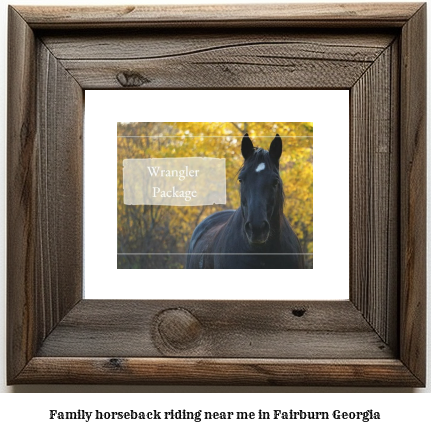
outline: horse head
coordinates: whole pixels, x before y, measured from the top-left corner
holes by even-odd
[[[283,187],[279,172],[279,160],[282,153],[282,141],[278,133],[273,140],[268,151],[259,148],[255,148],[247,133],[242,139],[241,150],[244,159],[244,163],[239,173],[238,178],[240,183],[241,201],[241,210],[243,218],[244,230],[249,243],[253,245],[257,245],[266,243],[270,236],[271,232],[279,227],[280,222],[280,218],[283,213],[283,206],[284,198]]]

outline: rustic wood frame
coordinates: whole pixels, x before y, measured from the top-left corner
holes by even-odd
[[[425,62],[426,4],[373,4],[311,4],[230,6],[72,8],[64,7],[9,7],[8,94],[7,289],[8,383],[132,383],[402,386],[425,386],[425,234],[426,139]],[[350,301],[308,301],[95,301],[82,299],[82,158],[84,89],[108,89],[131,88],[350,88],[351,101],[350,186]]]

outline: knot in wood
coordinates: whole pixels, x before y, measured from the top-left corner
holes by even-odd
[[[122,364],[122,360],[117,358],[113,358],[109,360],[109,366],[114,369],[118,369],[121,368]]]
[[[183,350],[192,348],[199,344],[203,331],[201,323],[186,309],[178,308],[176,309],[168,309],[161,312],[156,318],[156,331],[165,345],[176,350]]]
[[[126,72],[121,72],[116,75],[117,81],[124,87],[139,87],[146,83],[147,83],[151,81],[140,74],[141,73],[130,71],[124,71]]]
[[[302,309],[294,309],[292,310],[292,314],[297,317],[301,317],[305,314],[306,310],[301,308]]]

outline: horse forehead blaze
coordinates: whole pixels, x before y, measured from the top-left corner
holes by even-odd
[[[260,163],[257,167],[255,171],[258,172],[262,171],[264,170],[266,166],[265,167],[265,163],[261,162],[263,163]]]

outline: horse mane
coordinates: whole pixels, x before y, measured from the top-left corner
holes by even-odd
[[[268,151],[259,147],[254,147],[254,153],[246,159],[241,166],[237,174],[237,178],[243,171],[251,169],[251,170],[255,170],[260,163],[265,163],[265,166],[275,173],[276,173],[279,179],[280,184],[278,190],[278,198],[279,208],[278,208],[280,219],[281,219],[283,215],[284,203],[285,197],[283,183],[279,171],[279,167],[274,161],[271,157]]]

